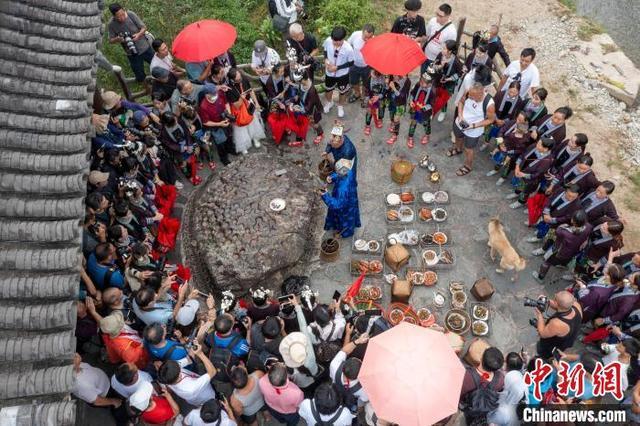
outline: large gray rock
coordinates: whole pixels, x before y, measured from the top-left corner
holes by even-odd
[[[319,199],[314,193],[315,186],[314,177],[305,169],[290,162],[256,152],[234,162],[208,181],[205,186],[191,201],[189,225],[186,230],[189,248],[187,252],[189,265],[195,268],[196,275],[207,275],[205,280],[199,279],[199,286],[210,285],[212,291],[229,290],[241,294],[258,283],[274,287],[286,273],[301,260],[306,252],[314,229],[313,220]],[[275,198],[286,199],[286,208],[280,212],[274,212],[269,207],[270,201]],[[278,177],[275,171],[287,171]]]

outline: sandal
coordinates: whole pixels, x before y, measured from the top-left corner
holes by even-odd
[[[456,175],[459,176],[464,176],[470,173],[473,170],[464,165],[461,167],[456,171]]]
[[[387,144],[392,145],[396,142],[397,136],[398,135],[393,134],[386,142]]]
[[[451,157],[459,155],[463,153],[463,151],[458,149],[454,147],[449,149],[446,154],[447,157]]]
[[[421,139],[420,143],[423,145],[426,145],[429,141],[429,137],[428,135],[424,135]]]
[[[319,135],[318,135],[314,138],[313,142],[315,145],[319,145],[322,141],[323,137],[323,134]]]
[[[371,127],[369,126],[365,126],[364,130],[364,134],[365,136],[369,136],[371,133]]]
[[[407,145],[409,149],[412,149],[414,146],[414,141],[413,137],[408,137],[407,141]]]

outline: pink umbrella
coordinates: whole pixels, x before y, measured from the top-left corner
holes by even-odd
[[[404,426],[424,426],[433,424],[456,412],[465,371],[464,367],[450,345],[446,336],[439,332],[404,322],[392,329],[370,339],[359,375],[359,379],[367,393],[377,417]]]

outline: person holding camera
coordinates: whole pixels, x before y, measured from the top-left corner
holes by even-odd
[[[556,293],[553,298],[548,303],[548,307],[556,311],[552,316],[545,320],[540,304],[536,305],[534,310],[535,318],[532,322],[540,338],[537,344],[537,352],[541,357],[546,359],[551,357],[554,348],[563,351],[573,346],[580,330],[582,319],[582,308],[573,295],[567,291],[563,290]]]
[[[124,49],[137,82],[143,82],[145,78],[144,62],[151,63],[154,56],[154,52],[146,35],[147,29],[144,23],[134,12],[125,10],[119,3],[113,3],[109,7],[112,16],[107,25],[109,36],[109,43],[113,44],[120,43]]]
[[[116,258],[116,249],[113,244],[106,242],[97,245],[94,251],[89,257],[87,261],[87,273],[95,285],[99,290],[103,290],[109,287],[117,287],[121,289],[125,287],[125,278],[115,264]]]

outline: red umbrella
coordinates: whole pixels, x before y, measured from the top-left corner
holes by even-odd
[[[384,33],[367,41],[361,51],[366,63],[373,68],[383,74],[400,75],[405,75],[412,71],[427,59],[418,43],[410,38],[402,34],[390,33]]]
[[[212,59],[227,51],[235,42],[237,35],[236,29],[231,24],[217,20],[201,20],[188,25],[177,35],[172,44],[172,52],[175,57],[186,62],[199,62]]]

